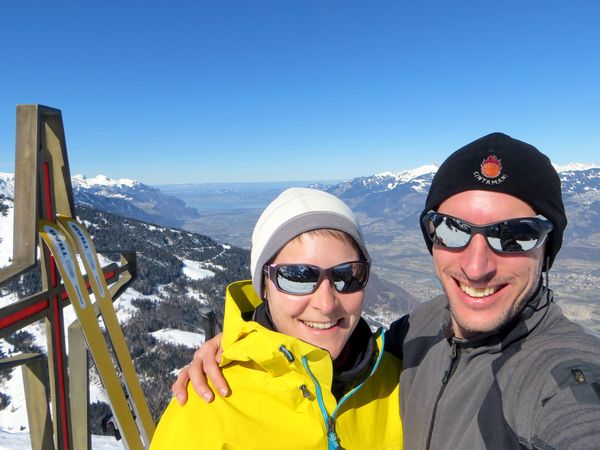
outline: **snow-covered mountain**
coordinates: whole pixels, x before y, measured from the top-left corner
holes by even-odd
[[[587,164],[572,164],[567,166],[558,166],[556,167],[560,177],[562,185],[563,194],[568,195],[579,194],[592,191],[596,192],[600,191],[600,166]]]
[[[89,178],[83,175],[74,175],[71,180],[73,189],[75,202],[101,210],[112,212],[121,216],[166,226],[180,226],[188,219],[197,217],[198,213],[196,209],[187,207],[182,200],[165,194],[158,189],[130,179],[114,179],[101,175]],[[14,190],[14,174],[8,173],[0,173],[0,194],[12,199]]]
[[[0,195],[11,198],[13,197],[14,189],[14,174],[8,173],[0,172]]]
[[[321,186],[334,193],[341,196],[351,197],[357,195],[361,196],[396,191],[422,193],[427,193],[433,177],[440,166],[436,164],[422,166],[411,170],[384,172],[364,177],[360,177],[332,186]],[[563,185],[563,193],[568,194],[582,192],[586,190],[600,190],[600,165],[577,163],[573,163],[565,166],[554,166],[559,174]]]
[[[173,196],[165,194],[158,189],[130,179],[112,179],[103,175],[88,178],[84,175],[76,175],[71,178],[76,202],[123,216],[168,226],[180,226],[188,219],[198,217],[197,209],[186,206],[183,201]],[[409,170],[383,172],[369,176],[359,177],[334,185],[315,184],[311,186],[326,190],[344,199],[359,211],[384,213],[389,212],[403,213],[398,208],[398,198],[403,196],[403,203],[412,204],[411,199],[418,203],[427,193],[433,177],[439,168],[438,164],[428,164]],[[565,166],[555,165],[563,184],[563,192],[565,196],[600,190],[600,165],[579,163],[572,163]],[[11,198],[14,188],[14,175],[9,173],[0,173],[0,194]],[[227,191],[221,191],[222,196],[227,196]],[[407,209],[412,211],[412,206]]]
[[[72,177],[72,184],[74,188],[85,188],[89,189],[96,188],[103,186],[107,187],[107,192],[110,196],[110,190],[115,187],[118,188],[127,187],[131,188],[142,183],[129,179],[112,179],[104,175],[100,175],[90,178],[81,174],[77,174]]]
[[[351,197],[355,195],[376,194],[395,190],[399,189],[405,192],[412,190],[416,192],[426,192],[434,175],[440,166],[433,164],[419,167],[411,170],[382,172],[371,176],[360,177],[332,186],[326,187],[332,192],[339,196]],[[312,186],[319,187],[317,184]]]
[[[406,221],[414,225],[414,219],[421,209],[423,205],[432,180],[439,167],[438,165],[432,164],[409,170],[393,172],[384,172],[370,176],[356,178],[339,184],[326,186],[320,185],[314,185],[338,196],[346,201],[358,212],[370,217],[392,217],[397,221]],[[562,187],[565,203],[573,200],[577,201],[577,194],[587,194],[587,197],[578,200],[588,201],[592,198],[600,199],[600,165],[575,163],[565,166],[555,166],[562,181]]]
[[[393,216],[398,221],[411,220],[420,211],[432,180],[439,166],[432,164],[409,170],[390,172],[386,172],[364,177],[360,177],[335,185],[321,186],[321,188],[341,198],[349,204],[357,213],[361,213],[369,217],[382,217]]]
[[[112,212],[119,215],[162,225],[171,226],[181,226],[186,219],[197,217],[198,213],[194,208],[188,208],[182,200],[165,194],[159,190],[139,182],[127,179],[111,179],[105,176],[101,175],[92,178],[88,178],[82,175],[75,175],[72,179],[72,183],[75,201],[98,209]]]

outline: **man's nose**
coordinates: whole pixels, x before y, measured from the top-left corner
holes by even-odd
[[[468,245],[461,253],[461,268],[464,274],[471,280],[484,280],[493,276],[496,270],[496,255],[489,246],[484,236],[480,234],[475,234],[471,239]]]

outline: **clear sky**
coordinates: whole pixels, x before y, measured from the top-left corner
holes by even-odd
[[[491,131],[503,131],[537,146],[559,165],[575,162],[600,163],[600,1],[495,0],[381,1],[326,0],[64,1],[4,1],[0,14],[0,171],[14,171],[15,105],[36,102],[62,110],[72,173],[136,179],[148,184],[257,181],[346,179],[441,162],[451,151]]]

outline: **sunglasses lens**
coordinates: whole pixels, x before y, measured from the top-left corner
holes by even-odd
[[[314,266],[303,264],[296,264],[273,266],[276,270],[275,282],[278,289],[289,294],[302,295],[310,294],[316,290],[322,273],[329,276],[330,281],[336,290],[341,293],[349,293],[358,291],[364,288],[367,284],[369,272],[369,265],[365,262],[350,262],[348,263],[343,263],[329,269],[324,269]]]
[[[282,265],[277,268],[276,285],[283,291],[292,294],[307,294],[313,292],[319,279],[319,269],[311,266],[299,264],[292,265]]]
[[[500,252],[511,253],[515,253],[529,251],[536,247],[541,238],[540,229],[536,220],[528,219],[518,219],[495,224],[488,227],[488,242],[493,249]]]
[[[343,293],[347,293],[359,291],[365,287],[368,279],[369,270],[368,269],[368,264],[361,262],[353,262],[338,265],[331,269],[331,279],[337,291]]]
[[[524,218],[514,219],[483,226],[475,226],[454,217],[432,212],[427,218],[427,228],[429,236],[433,243],[449,248],[460,249],[466,246],[474,233],[480,233],[484,234],[491,248],[500,253],[515,253],[526,252],[537,247],[543,240],[552,227],[542,215],[538,218]]]
[[[433,214],[428,221],[428,230],[430,237],[434,243],[445,247],[454,248],[462,248],[468,243],[471,236],[471,230],[468,224],[452,217],[438,214]]]

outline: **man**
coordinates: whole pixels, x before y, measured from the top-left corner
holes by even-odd
[[[532,146],[500,133],[493,133],[471,143],[452,154],[441,166],[434,178],[419,222],[445,294],[419,306],[410,314],[392,324],[387,341],[391,351],[403,358],[403,371],[400,378],[401,404],[405,446],[409,449],[487,449],[491,448],[600,449],[600,341],[563,315],[547,285],[547,274],[560,248],[567,221],[562,200],[559,177],[547,157]],[[197,375],[200,365],[196,363],[190,373],[197,392],[206,392],[206,387]],[[215,368],[209,365],[206,370],[218,387],[225,384],[213,375]],[[187,376],[185,371],[173,390],[179,394]]]
[[[552,300],[552,293],[544,282],[543,272],[548,272],[560,247],[567,221],[562,201],[559,177],[548,159],[532,146],[500,133],[494,133],[475,141],[452,154],[441,166],[434,178],[420,220],[421,227],[445,294],[416,308],[410,315],[392,324],[393,343],[402,344],[403,370],[400,380],[402,416],[406,448],[450,448],[454,449],[495,448],[600,448],[600,341],[566,318]]]

